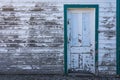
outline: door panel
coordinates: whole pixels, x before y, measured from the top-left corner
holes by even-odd
[[[82,13],[82,28],[83,26],[82,32],[82,36],[83,34],[82,39],[82,46],[90,46],[90,38],[89,33],[90,35],[90,28],[89,30],[90,26],[90,13],[89,13],[85,12],[87,13]]]
[[[71,31],[71,35],[72,41],[71,42],[71,46],[81,46],[82,34],[81,36],[82,32],[82,28],[80,23],[79,25],[79,21],[81,21],[82,16],[81,18],[82,14],[76,14],[74,13],[69,16],[71,16],[70,21],[70,26],[74,26],[70,28],[73,29]],[[78,40],[79,40],[79,41],[78,42]]]
[[[68,20],[67,18],[68,22],[67,28],[68,32],[68,36],[67,34],[68,38],[68,70],[71,72],[79,72],[84,71],[94,73],[95,71],[95,10],[91,8],[90,9],[86,9],[83,8],[79,9],[68,9]]]

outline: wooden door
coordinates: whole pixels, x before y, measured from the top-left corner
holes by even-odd
[[[80,8],[72,9],[73,8],[69,9],[68,8],[67,14],[68,18],[67,16],[67,28],[68,44],[68,51],[67,49],[68,55],[68,59],[67,57],[68,65],[68,71],[71,72],[82,72],[82,71],[94,73],[95,71],[95,9],[93,8],[82,8],[78,9]]]

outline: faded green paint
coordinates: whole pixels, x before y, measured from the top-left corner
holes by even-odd
[[[99,15],[99,6],[97,5],[86,5],[72,4],[65,4],[64,7],[64,71],[66,75],[68,74],[67,65],[67,9],[70,8],[95,8],[95,52],[96,50],[95,55],[95,63],[96,67],[95,67],[97,71],[98,69],[98,29]]]
[[[116,26],[116,59],[117,67],[116,65],[117,71],[116,72],[119,76],[120,74],[120,48],[119,50],[120,45],[119,40],[120,42],[120,9],[119,11],[120,7],[120,0],[118,0],[116,1],[117,7],[116,11],[117,11],[116,19],[117,17],[116,22],[117,20],[116,24],[117,28]]]
[[[68,71],[67,73],[67,6],[65,4],[64,9],[64,72],[67,76]]]
[[[95,69],[97,73],[98,67],[98,31],[99,19],[99,6],[94,7],[96,8],[95,15],[95,64],[96,66]]]

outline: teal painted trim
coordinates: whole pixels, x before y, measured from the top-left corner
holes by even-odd
[[[95,71],[98,72],[98,45],[99,47],[98,41],[99,43],[98,38],[98,33],[99,21],[99,6],[94,7],[96,8],[95,15]]]
[[[95,55],[95,65],[98,70],[98,32],[99,18],[99,6],[97,5],[87,5],[73,4],[65,4],[64,7],[64,72],[67,76],[68,72],[67,65],[67,12],[68,8],[95,8],[95,43],[96,41],[95,46],[95,52],[96,50]]]
[[[120,7],[120,0],[117,0],[116,3],[117,6],[116,11],[116,64],[117,62],[116,66],[117,64],[116,69],[116,74],[120,75],[120,9],[119,11]]]
[[[67,9],[65,5],[64,8],[64,73],[66,76],[68,72],[67,71]]]

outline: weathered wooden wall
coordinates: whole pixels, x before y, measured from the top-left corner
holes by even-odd
[[[60,74],[64,72],[64,47],[63,45],[64,41],[63,36],[64,38],[64,24],[63,20],[64,18],[63,9],[63,5],[66,4],[99,4],[99,31],[98,29],[99,35],[99,48],[98,53],[99,57],[98,66],[99,73],[106,74],[115,74],[116,72],[116,20],[116,0],[90,0],[92,1],[86,0],[56,0],[10,0],[0,0],[0,73],[38,73],[36,74],[43,73],[47,74],[49,73],[53,74],[55,73]]]
[[[63,71],[63,56],[64,58],[63,51],[63,41],[64,43],[63,36],[63,15],[61,10],[58,9],[62,8],[60,6],[53,3],[31,3],[27,2],[28,3],[16,3],[10,4],[12,5],[6,4],[1,6],[0,17],[0,72],[3,71],[18,73],[22,73],[27,71],[28,73],[32,72],[30,73],[53,73],[51,74],[58,73],[62,73]]]

